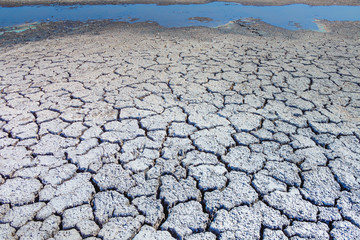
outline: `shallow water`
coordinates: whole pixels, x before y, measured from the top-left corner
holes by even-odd
[[[234,20],[250,18],[256,18],[272,25],[292,30],[305,29],[321,31],[316,23],[316,19],[324,19],[332,21],[360,21],[360,6],[311,6],[300,4],[281,6],[246,6],[235,3],[214,2],[206,4],[176,5],[136,4],[108,5],[83,5],[63,6],[59,5],[41,6],[5,7],[0,7],[0,27],[12,26],[22,24],[29,22],[39,22],[69,20],[76,21],[99,20],[110,19],[115,21],[136,22],[156,22],[161,25],[167,27],[201,26],[216,27],[227,23]]]

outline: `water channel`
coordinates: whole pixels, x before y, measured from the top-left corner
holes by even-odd
[[[252,18],[259,19],[269,24],[291,30],[306,29],[310,30],[321,31],[317,23],[317,19],[324,19],[332,21],[360,21],[360,6],[312,6],[299,4],[280,6],[247,6],[236,3],[212,2],[213,3],[201,4],[174,5],[138,4],[102,5],[74,5],[70,6],[58,5],[47,5],[12,7],[0,7],[0,28],[35,22],[58,21],[68,20],[73,21],[102,20],[109,19],[114,21],[137,22],[156,22],[162,26],[169,27],[202,26],[213,27],[220,26],[234,20]]]

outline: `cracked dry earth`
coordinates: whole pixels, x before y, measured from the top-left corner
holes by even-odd
[[[315,35],[310,38],[291,39],[223,34],[204,29],[176,30],[162,30],[158,33],[116,29],[98,34],[83,34],[24,44],[0,49],[0,86],[1,90],[0,115],[0,239],[192,239],[360,239],[360,76],[359,41],[327,35]]]

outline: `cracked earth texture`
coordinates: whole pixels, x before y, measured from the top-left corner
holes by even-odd
[[[142,31],[141,27],[131,29],[115,29],[94,34],[87,33],[0,48],[0,239],[188,239],[360,239],[360,55],[359,40],[321,34],[305,35],[299,39],[220,34],[212,30],[199,29]]]

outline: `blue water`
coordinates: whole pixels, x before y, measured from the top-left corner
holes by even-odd
[[[41,6],[5,7],[0,7],[0,27],[19,25],[28,22],[38,22],[68,20],[76,21],[99,20],[110,19],[115,21],[138,22],[144,22],[148,21],[155,22],[163,26],[168,27],[201,26],[216,27],[228,23],[229,21],[248,18],[256,18],[273,25],[292,30],[303,29],[318,30],[317,26],[314,22],[315,19],[321,19],[343,21],[360,21],[360,6],[311,6],[299,4],[282,6],[245,6],[240,4],[234,3],[212,2],[214,3],[187,5],[170,5],[164,6],[152,4],[133,4],[111,5],[83,5],[63,6],[59,5]],[[206,17],[214,20],[207,23],[188,19],[192,17]]]

